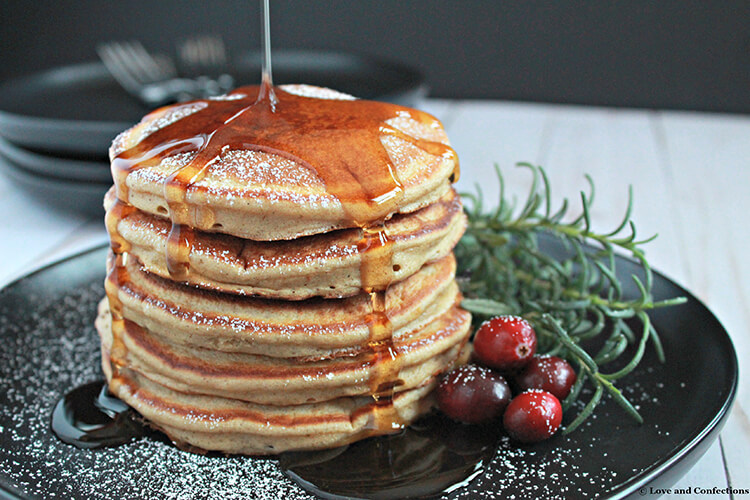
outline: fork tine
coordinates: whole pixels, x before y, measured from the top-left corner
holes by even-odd
[[[227,62],[226,48],[223,40],[221,37],[215,36],[216,37],[211,37],[213,42],[215,60],[217,64],[226,64]]]
[[[207,59],[210,63],[215,64],[218,62],[218,49],[215,37],[208,36],[204,38],[204,44],[206,51],[207,55]]]
[[[227,60],[225,47],[222,38],[214,35],[202,35],[187,40],[182,43],[178,49],[181,60],[188,65],[196,67],[215,67],[225,65]]]
[[[124,43],[122,47],[125,57],[129,58],[138,70],[142,72],[144,79],[148,80],[152,78],[154,74],[154,66],[151,62],[145,51],[145,48],[139,43],[136,42],[132,43]]]
[[[126,42],[120,43],[112,43],[112,51],[113,55],[122,67],[141,85],[152,81],[151,77],[147,69],[143,66],[142,62],[136,54],[132,46]]]
[[[170,100],[179,98],[178,92],[188,92],[184,89],[187,84],[183,82],[166,86],[168,82],[175,82],[177,75],[176,69],[172,60],[166,56],[150,54],[138,40],[130,42],[111,42],[99,45],[96,49],[103,63],[110,73],[126,91],[138,98],[149,106],[162,105]]]
[[[198,56],[197,61],[205,65],[208,61],[207,51],[206,49],[206,45],[203,39],[200,38],[196,40],[196,44],[198,48]]]
[[[123,64],[118,52],[109,44],[96,46],[96,50],[103,62],[106,68],[125,89],[132,93],[136,93],[140,86],[139,82]]]
[[[224,44],[221,38],[217,37],[212,37],[213,54],[213,58],[214,62],[218,65],[226,63],[226,53]]]
[[[214,64],[214,54],[213,56],[214,49],[210,37],[203,37],[202,43],[204,59],[208,64]]]
[[[142,69],[148,80],[153,81],[169,78],[175,75],[170,67],[159,62],[147,51],[140,42],[133,42],[125,45],[125,50],[130,57],[132,57],[134,62]]]
[[[192,67],[195,65],[196,55],[196,47],[194,42],[192,39],[184,42],[179,46],[179,57],[181,61],[188,65]]]

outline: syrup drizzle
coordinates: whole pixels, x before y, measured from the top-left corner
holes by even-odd
[[[269,0],[261,0],[262,23],[261,28],[262,34],[263,56],[261,74],[261,92],[259,96],[259,100],[267,99],[274,111],[277,101],[273,85],[270,28],[270,4]]]
[[[111,317],[112,343],[110,350],[110,364],[112,372],[111,388],[120,383],[120,369],[126,365],[127,349],[123,340],[123,336],[125,329],[125,320],[123,314],[123,306],[119,296],[119,287],[129,282],[130,277],[126,266],[130,248],[130,244],[121,236],[117,228],[119,220],[135,212],[135,207],[118,199],[106,214],[105,223],[110,236],[112,252],[108,260],[108,271],[105,283],[105,289],[108,299]]]
[[[361,256],[360,273],[363,289],[370,297],[371,312],[365,317],[369,330],[368,346],[371,351],[369,389],[373,398],[372,409],[360,437],[364,437],[390,430],[397,430],[403,428],[403,424],[393,404],[393,398],[396,387],[404,382],[398,378],[402,362],[393,340],[393,329],[388,315],[386,293],[393,278],[392,263],[392,242],[388,239],[384,222],[362,227],[363,235],[357,246]]]

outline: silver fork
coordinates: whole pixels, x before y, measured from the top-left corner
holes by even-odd
[[[226,47],[221,37],[212,35],[202,35],[186,40],[179,45],[177,51],[180,64],[189,75],[193,75],[204,84],[206,97],[226,92],[234,88],[234,79],[229,73],[230,67]]]
[[[176,69],[172,60],[166,56],[150,54],[139,41],[130,42],[111,42],[97,46],[96,51],[107,69],[125,90],[139,99],[148,106],[154,107],[204,95],[203,84],[195,79],[183,78],[178,78]]]

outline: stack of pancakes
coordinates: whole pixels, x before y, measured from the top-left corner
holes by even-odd
[[[112,242],[106,284],[107,298],[101,303],[96,325],[102,340],[103,366],[111,391],[177,443],[196,448],[246,454],[273,454],[288,450],[327,448],[399,429],[430,409],[437,376],[466,359],[470,315],[461,309],[452,250],[466,228],[460,200],[451,187],[458,165],[439,121],[424,113],[388,104],[359,101],[330,90],[306,86],[285,86],[273,89],[242,88],[226,96],[161,108],[115,139],[110,152],[115,183],[105,199],[106,221]],[[330,162],[344,157],[334,171]]]

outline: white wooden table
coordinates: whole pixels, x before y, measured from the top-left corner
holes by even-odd
[[[584,173],[592,174],[598,188],[592,216],[595,228],[608,230],[616,226],[626,206],[628,184],[633,184],[635,196],[634,219],[642,236],[659,233],[660,237],[645,248],[654,267],[691,291],[714,312],[732,336],[743,374],[750,366],[750,260],[747,256],[750,240],[750,117],[698,113],[608,109],[587,107],[483,101],[453,101],[429,99],[421,106],[442,120],[461,159],[462,173],[459,188],[470,191],[476,182],[481,182],[490,201],[495,183],[494,162],[503,167],[510,192],[522,197],[528,189],[528,173],[512,166],[522,160],[545,166],[558,201],[564,196],[576,201],[579,191],[586,188]],[[0,286],[41,265],[107,241],[102,221],[56,212],[19,192],[0,175]],[[746,456],[750,451],[750,384],[746,376],[741,380],[738,399],[720,438],[676,487],[750,488],[750,471]],[[713,499],[729,499],[731,495],[709,495]]]

